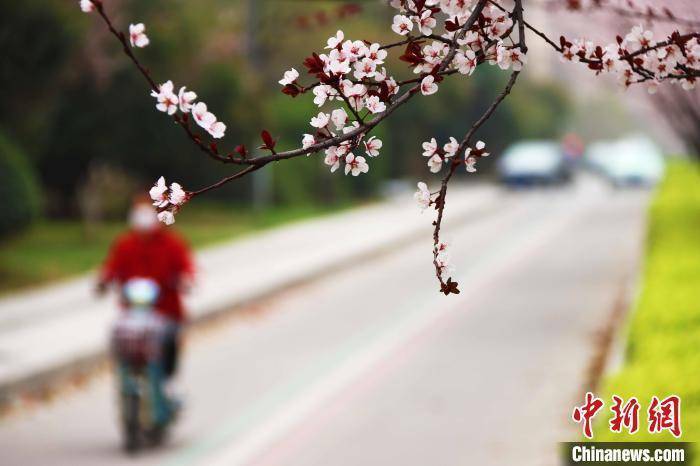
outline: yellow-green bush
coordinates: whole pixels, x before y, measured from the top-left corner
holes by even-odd
[[[648,235],[641,294],[630,319],[625,365],[604,382],[601,392],[606,402],[610,404],[611,394],[617,394],[626,399],[634,395],[641,401],[640,430],[636,435],[613,434],[602,423],[596,432],[596,441],[666,441],[674,438],[667,433],[652,435],[647,432],[647,409],[651,396],[665,397],[670,394],[678,394],[682,400],[682,441],[700,441],[700,171],[700,167],[690,162],[675,162],[669,165],[667,175],[654,200],[650,210]],[[700,464],[700,457],[696,456],[694,464]]]

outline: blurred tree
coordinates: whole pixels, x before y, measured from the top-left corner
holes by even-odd
[[[36,182],[26,157],[16,145],[0,131],[0,196],[3,200],[2,216],[0,214],[0,239],[16,232],[27,226],[37,217],[39,210],[39,194]]]
[[[74,3],[61,0],[0,1],[3,11],[0,51],[8,58],[2,61],[2,85],[9,98],[0,100],[3,121],[7,130],[29,156],[38,173],[47,198],[46,207],[50,215],[77,216],[86,212],[80,193],[96,183],[89,167],[106,166],[119,171],[140,189],[162,174],[195,189],[216,179],[232,168],[208,162],[165,117],[153,109],[153,101],[144,85],[100,25],[85,21]],[[146,23],[152,46],[138,52],[158,79],[169,79],[196,92],[229,127],[221,148],[243,143],[251,147],[258,145],[260,129],[268,129],[285,149],[299,144],[299,135],[309,129],[309,118],[319,111],[308,98],[291,99],[279,93],[278,74],[293,66],[301,70],[301,57],[317,49],[341,26],[349,36],[385,42],[391,34],[385,26],[391,11],[379,3],[362,3],[361,15],[353,2],[322,1],[302,2],[235,0],[202,0],[172,4],[172,0],[111,0],[118,3],[116,22],[128,18]],[[425,172],[420,150],[423,135],[460,136],[466,122],[484,110],[504,77],[495,70],[483,69],[468,83],[446,81],[444,98],[427,100],[420,105],[405,107],[376,134],[386,142],[382,156],[373,161],[370,176],[351,181],[329,172],[320,155],[268,168],[272,201],[282,204],[333,202],[376,193],[384,180]],[[556,89],[541,85],[507,103],[483,132],[493,150],[499,150],[515,138],[555,136],[567,104]],[[211,194],[215,197],[247,204],[254,192],[251,179],[241,180]],[[393,55],[389,66],[406,70],[401,79],[412,75]],[[497,127],[514,128],[509,134],[496,133]],[[282,36],[280,21],[290,25]],[[247,19],[255,12],[257,26]],[[286,176],[273,176],[280,169]]]
[[[56,96],[61,92],[67,66],[83,32],[76,21],[71,21],[63,7],[57,4],[35,1],[0,0],[0,57],[0,87],[2,94],[0,101],[0,125],[19,144],[25,146],[25,155],[34,156],[47,141],[45,131],[50,122]]]

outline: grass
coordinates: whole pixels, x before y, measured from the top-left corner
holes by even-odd
[[[647,432],[647,408],[652,394],[663,398],[671,394],[678,394],[682,400],[682,441],[700,441],[700,310],[700,167],[689,162],[674,162],[668,168],[667,176],[651,205],[642,292],[629,323],[625,363],[619,372],[606,379],[601,390],[608,415],[612,393],[627,399],[635,395],[640,401],[640,430],[634,435],[611,433],[603,422],[598,426],[595,439],[599,441],[666,441],[675,440],[668,432],[652,435]],[[700,465],[700,455],[695,455],[693,464]]]
[[[0,243],[0,294],[66,278],[87,272],[100,264],[114,238],[126,228],[125,224],[117,222],[99,224],[88,237],[79,221],[42,221],[20,235]],[[218,204],[195,204],[179,213],[175,228],[196,248],[229,240],[257,231],[292,222],[337,211],[339,207],[315,206],[272,208],[259,212]]]

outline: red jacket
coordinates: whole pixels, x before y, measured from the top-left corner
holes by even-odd
[[[114,281],[120,285],[132,278],[137,277],[151,278],[159,284],[161,289],[159,299],[156,305],[159,312],[178,321],[183,321],[185,316],[179,290],[179,285],[183,279],[191,278],[194,272],[194,266],[188,246],[180,237],[164,228],[159,228],[153,232],[147,233],[128,232],[121,236],[115,241],[103,266],[101,278],[104,282]]]

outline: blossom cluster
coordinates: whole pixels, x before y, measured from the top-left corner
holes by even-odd
[[[480,60],[487,59],[490,64],[496,64],[503,70],[512,69],[519,72],[526,62],[526,57],[518,44],[509,39],[514,24],[509,14],[493,5],[487,6],[481,11],[480,20],[462,34],[458,25],[464,24],[472,14],[472,1],[427,0],[422,2],[414,1],[396,1],[391,4],[401,12],[395,16],[392,30],[400,35],[407,36],[415,29],[425,36],[433,38],[432,42],[421,47],[414,43],[410,46],[402,59],[412,64],[414,73],[427,75],[423,78],[421,90],[426,95],[431,95],[437,91],[435,76],[449,53],[454,42],[457,46],[454,57],[448,67],[464,75],[471,75],[479,64]],[[441,36],[434,36],[433,31],[438,26],[438,12],[445,14],[441,23],[445,31]]]
[[[683,36],[676,32],[663,42],[655,42],[653,31],[645,29],[642,25],[634,26],[625,37],[618,37],[616,42],[603,47],[583,39],[569,41],[562,37],[560,43],[562,61],[582,62],[598,73],[608,73],[615,76],[620,84],[626,87],[639,82],[644,82],[650,93],[655,93],[661,81],[669,79],[673,83],[680,83],[683,89],[690,90],[695,88],[697,79],[688,73],[688,70],[697,70],[700,66],[700,43],[697,37]]]
[[[180,208],[189,198],[189,194],[177,183],[173,183],[168,187],[165,181],[164,177],[160,177],[154,186],[150,189],[149,193],[155,207],[159,210],[158,219],[167,225],[172,225],[175,221],[175,214]]]
[[[438,91],[438,82],[442,80],[441,70],[452,70],[469,77],[481,62],[487,62],[504,70],[520,71],[528,60],[519,42],[515,42],[511,37],[514,27],[514,21],[509,13],[495,5],[489,5],[482,9],[478,20],[465,32],[458,26],[465,24],[473,12],[473,1],[465,0],[395,0],[390,4],[400,12],[394,17],[392,30],[399,35],[408,36],[414,30],[434,40],[422,46],[415,42],[408,43],[406,53],[400,58],[412,65],[414,74],[423,75],[420,88],[423,95],[432,95]],[[444,163],[452,159],[461,146],[452,136],[445,145],[440,147],[435,138],[423,143],[423,156],[428,158],[427,165],[432,174],[440,172]],[[484,143],[480,140],[476,146],[465,150],[464,163],[468,172],[476,171],[476,163],[479,157],[487,156]],[[416,196],[422,208],[426,207],[425,195],[420,186]],[[441,21],[445,33],[439,36],[433,34]],[[445,63],[453,49],[455,54],[451,62]]]
[[[423,156],[428,158],[427,165],[432,173],[436,173],[440,172],[444,164],[452,159],[460,149],[460,144],[454,137],[450,137],[447,143],[440,147],[435,138],[422,144],[423,152]],[[478,141],[474,147],[466,147],[464,154],[464,162],[467,172],[472,173],[476,172],[476,164],[479,158],[491,155],[486,150],[486,144],[482,141]],[[430,205],[430,196],[425,195],[428,193],[425,183],[420,182],[415,197],[419,205],[423,210]]]
[[[305,65],[310,73],[318,76],[319,82],[312,87],[313,101],[319,108],[336,101],[342,105],[327,112],[321,111],[310,120],[310,126],[314,128],[313,133],[303,134],[302,147],[308,149],[324,141],[354,132],[358,133],[356,137],[348,138],[325,149],[325,162],[333,173],[343,164],[345,173],[357,176],[370,170],[366,156],[356,155],[353,151],[359,148],[369,158],[379,156],[383,143],[375,135],[366,139],[367,134],[360,129],[365,118],[385,112],[391,97],[398,93],[399,89],[395,79],[387,74],[384,64],[388,52],[375,43],[367,43],[357,40],[346,40],[343,31],[338,31],[335,35],[327,40],[327,53],[313,55],[306,60]],[[279,81],[285,93],[293,95],[306,91],[299,83],[299,72],[293,68],[284,73],[283,78]]]
[[[194,103],[198,96],[195,92],[189,91],[185,87],[181,87],[177,94],[175,94],[174,84],[170,80],[158,86],[158,91],[152,91],[150,95],[157,100],[156,108],[161,111],[170,115],[174,114],[179,110],[184,114],[191,113],[196,123],[210,134],[214,138],[218,139],[224,136],[226,129],[226,125],[222,122],[218,121],[216,116],[208,110],[207,105],[203,102]]]
[[[368,157],[377,157],[383,142],[375,137],[365,140],[366,133],[362,129],[366,117],[386,112],[401,86],[383,67],[388,54],[387,49],[379,44],[347,39],[343,31],[339,31],[327,40],[326,53],[312,55],[303,62],[309,72],[320,80],[306,88],[300,82],[300,73],[294,68],[287,70],[279,81],[283,92],[293,97],[311,90],[318,108],[333,102],[340,102],[340,107],[320,112],[309,121],[315,131],[302,135],[302,150],[311,150],[328,140],[340,140],[338,144],[324,144],[325,162],[333,173],[345,164],[345,173],[356,176],[369,170]],[[478,21],[465,31],[461,28],[473,14],[473,0],[393,0],[390,5],[400,11],[393,19],[392,30],[402,36],[407,36],[405,53],[400,58],[411,66],[414,73],[420,75],[418,89],[424,97],[437,93],[445,72],[455,71],[467,76],[472,74],[479,63],[487,61],[505,70],[520,71],[527,60],[520,46],[510,38],[514,23],[509,13],[492,5],[483,8]],[[439,172],[444,162],[455,154],[460,144],[452,137],[445,146],[439,149],[434,139],[423,145],[431,173]],[[352,151],[363,146],[364,155],[357,155]],[[432,34],[438,29],[445,31],[440,36]],[[473,171],[474,164],[467,163],[468,170]],[[411,36],[413,30],[422,35],[417,37]],[[354,137],[344,137],[351,132]],[[434,39],[426,43],[428,37]]]
[[[436,266],[439,270],[441,276],[448,276],[452,274],[455,270],[452,264],[450,256],[448,252],[448,244],[445,242],[439,242],[434,248],[434,259]]]

